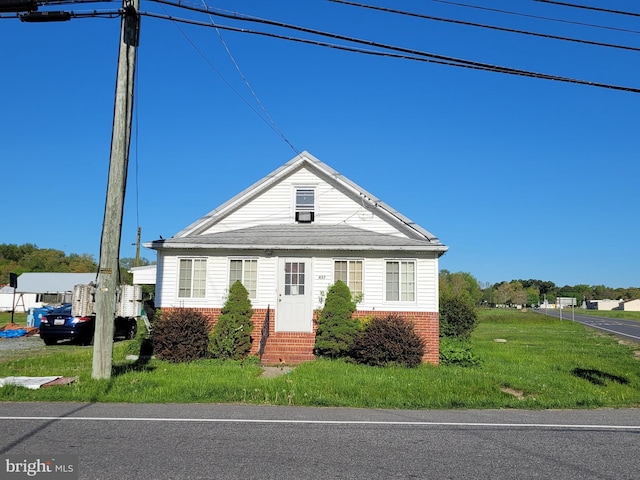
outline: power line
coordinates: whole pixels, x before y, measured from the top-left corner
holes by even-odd
[[[292,150],[295,154],[299,155],[300,151],[293,145],[271,116],[244,74],[224,39],[220,31],[220,29],[216,28],[216,33],[225,50],[236,70],[254,99],[265,115],[271,125],[271,127],[283,140]],[[209,17],[212,24],[214,24],[213,19],[210,14]],[[205,0],[202,0],[202,4],[206,6]]]
[[[68,15],[72,18],[118,18],[122,16],[123,12],[122,10],[117,10],[103,11],[94,10],[94,11],[79,12],[67,11],[63,12]],[[0,19],[14,19],[18,18],[21,19],[26,13],[4,13],[0,15]],[[45,13],[45,11],[39,13]]]
[[[185,19],[148,12],[138,12],[142,15],[162,19],[167,19],[183,23],[244,33],[325,47],[352,52],[376,56],[382,56],[464,68],[543,79],[610,89],[635,93],[640,93],[640,89],[636,88],[595,82],[528,71],[463,60],[412,50],[412,54],[395,53],[383,51],[371,50],[350,46],[334,44],[321,41],[287,36],[278,34],[216,24],[215,25],[197,20]],[[375,42],[365,41],[368,45],[375,46]],[[391,49],[395,48],[387,45],[380,48]],[[395,47],[400,51],[408,50],[399,47]]]
[[[368,50],[323,42],[239,28],[218,25],[192,20],[180,19],[167,15],[154,14],[147,12],[139,12],[139,14],[158,18],[171,20],[203,26],[220,28],[233,31],[282,39],[371,55],[393,57],[438,64],[521,76],[590,86],[634,93],[640,93],[640,89],[632,87],[623,86],[559,76],[495,65],[421,51],[333,33],[237,13],[228,13],[214,10],[207,6],[201,7],[186,4],[181,0],[174,1],[164,0],[151,0],[157,3],[236,20],[258,23],[292,30],[362,45],[372,48],[387,50],[395,53],[383,52],[376,50]]]
[[[549,39],[566,41],[597,46],[622,49],[634,51],[640,51],[640,48],[622,45],[605,43],[573,38],[533,32],[489,25],[465,21],[432,16],[413,12],[409,12],[385,7],[381,7],[353,2],[345,0],[328,0],[331,2],[392,13],[397,14],[431,20],[495,30],[545,38]]]
[[[164,15],[139,11],[139,15],[155,18],[164,19],[172,21],[177,29],[184,38],[205,62],[218,76],[236,96],[242,100],[263,122],[273,130],[292,148],[297,151],[284,135],[281,130],[274,125],[269,123],[233,86],[209,60],[178,24],[183,23],[216,28],[217,26],[211,23],[181,19],[170,16],[166,11]],[[219,28],[227,29],[224,26]]]
[[[574,25],[591,27],[594,28],[611,30],[629,33],[640,34],[640,31],[615,27],[596,24],[573,21],[549,17],[535,15],[498,9],[475,5],[473,5],[446,0],[431,0],[440,3],[481,10],[494,12],[504,14],[524,17],[569,24]]]
[[[640,13],[629,12],[625,11],[614,10],[597,7],[587,6],[583,5],[557,1],[553,0],[533,0],[541,3],[546,3],[576,8],[602,12],[629,16],[640,17]]]

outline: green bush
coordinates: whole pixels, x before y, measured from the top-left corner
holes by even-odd
[[[229,295],[210,337],[212,355],[216,358],[240,360],[248,356],[252,345],[251,334],[254,328],[252,320],[253,311],[248,292],[239,280],[230,287]]]
[[[360,322],[352,317],[357,305],[353,302],[349,287],[339,279],[335,284],[329,287],[324,306],[319,315],[314,348],[314,354],[321,357],[338,358],[347,356],[352,343],[360,330]]]
[[[175,363],[191,361],[208,357],[209,341],[207,319],[202,313],[191,309],[180,308],[175,310],[165,310],[160,313],[156,312],[153,331],[153,351],[157,358]]]
[[[451,337],[463,339],[469,339],[471,333],[476,326],[478,321],[477,313],[475,307],[470,303],[459,296],[451,296],[445,295],[440,298],[440,324],[439,333],[440,337]]]
[[[364,330],[355,340],[349,355],[357,362],[373,366],[400,365],[408,367],[414,367],[420,365],[425,351],[425,343],[416,333],[412,324],[399,315],[392,314],[385,317],[374,317]]]
[[[440,339],[440,346],[439,359],[440,365],[447,366],[476,367],[481,366],[482,362],[471,350],[470,345],[463,341],[453,338],[444,337]]]

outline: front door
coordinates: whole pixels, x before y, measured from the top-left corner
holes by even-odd
[[[276,321],[275,330],[283,332],[312,332],[312,264],[311,259],[297,258],[279,258],[278,303],[276,313]]]

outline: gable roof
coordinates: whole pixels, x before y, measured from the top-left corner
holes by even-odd
[[[305,151],[179,232],[170,239],[157,240],[144,245],[153,249],[176,248],[272,248],[285,247],[289,249],[338,249],[347,250],[355,247],[384,250],[435,250],[443,254],[448,248],[435,236],[312,155]],[[378,233],[343,224],[335,225],[299,224],[273,225],[261,225],[215,233],[205,233],[210,228],[253,200],[278,183],[303,168],[305,168],[353,200],[364,204],[377,215],[391,225],[405,236]]]

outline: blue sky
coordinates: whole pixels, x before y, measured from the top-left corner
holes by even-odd
[[[638,129],[640,94],[636,93],[342,51],[249,34],[212,29],[143,16],[137,70],[136,105],[120,256],[133,257],[137,225],[141,225],[143,242],[171,236],[305,149],[436,235],[449,247],[440,268],[469,272],[482,282],[536,278],[564,285],[640,286],[640,136]],[[87,18],[61,23],[33,24],[5,18],[0,20],[2,91],[0,114],[0,174],[3,205],[0,211],[0,243],[31,244],[98,257],[107,179],[120,20]],[[209,6],[330,32],[463,59],[596,82],[640,88],[640,52],[541,38],[422,19],[318,0],[219,0]],[[464,7],[430,0],[398,1],[366,0],[368,4],[465,21],[640,48],[640,35],[621,29],[640,30],[637,18],[526,0],[469,0],[465,3],[526,14],[615,27],[615,31]],[[140,10],[209,22],[210,17],[143,0]],[[215,18],[218,24],[295,36],[303,34],[258,24]],[[582,0],[582,4],[640,13],[636,1]],[[259,99],[292,148],[270,124],[229,57],[220,36]],[[118,3],[69,5],[74,12],[115,9]],[[154,261],[156,252],[143,249],[143,256]]]

